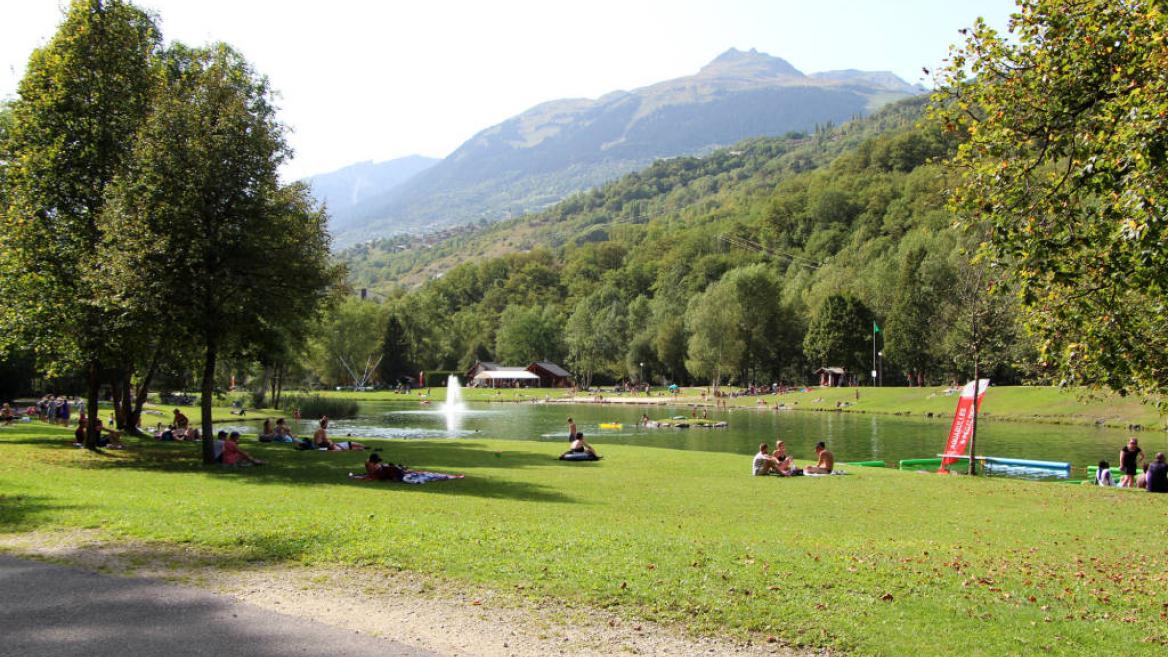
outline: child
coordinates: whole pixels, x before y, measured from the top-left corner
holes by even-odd
[[[1096,483],[1098,486],[1109,487],[1113,485],[1112,476],[1109,462],[1105,460],[1101,460],[1098,465],[1098,468],[1096,476]]]

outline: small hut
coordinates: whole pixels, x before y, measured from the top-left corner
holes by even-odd
[[[538,376],[540,380],[540,387],[557,388],[569,387],[573,385],[571,373],[554,363],[546,361],[536,361],[527,366],[526,370]]]
[[[822,387],[838,387],[846,384],[846,370],[841,367],[821,367],[814,372],[819,378],[819,385]]]

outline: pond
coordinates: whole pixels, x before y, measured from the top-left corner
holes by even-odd
[[[467,404],[466,411],[449,417],[440,410],[403,402],[362,402],[360,417],[334,421],[330,434],[335,438],[402,439],[483,438],[537,441],[566,446],[566,419],[574,416],[579,429],[602,454],[605,444],[630,444],[667,449],[731,452],[751,456],[763,440],[772,446],[779,435],[796,458],[812,459],[814,442],[824,439],[839,461],[885,460],[892,467],[901,459],[932,457],[943,451],[951,420],[823,412],[775,411],[709,411],[711,420],[725,420],[729,426],[721,429],[637,428],[642,412],[656,420],[690,413],[689,407],[521,403]],[[1119,448],[1126,442],[1128,433],[1112,429],[986,420],[978,424],[978,453],[990,456],[1069,462],[1075,467],[1074,477],[1083,477],[1083,468],[1105,458],[1117,466]],[[1168,449],[1168,433],[1144,432],[1137,435],[1146,453]],[[298,428],[302,435],[310,435],[314,424],[304,420]],[[621,423],[621,429],[601,428],[600,424]]]

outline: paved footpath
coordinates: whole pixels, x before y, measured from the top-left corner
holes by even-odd
[[[0,657],[290,657],[294,656],[351,657],[437,657],[434,653],[393,642],[278,613],[210,593],[143,578],[106,576],[68,567],[31,561],[0,554]]]

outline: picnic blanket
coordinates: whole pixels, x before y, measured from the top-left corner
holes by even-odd
[[[434,482],[464,478],[466,476],[459,474],[450,474],[422,471],[409,471],[403,476],[402,483],[413,484],[422,484]],[[349,472],[349,479],[366,480],[373,480],[368,474],[360,474]]]

